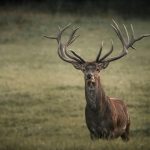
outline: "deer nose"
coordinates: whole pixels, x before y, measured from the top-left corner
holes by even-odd
[[[87,79],[91,79],[92,78],[92,74],[88,74],[87,77]]]

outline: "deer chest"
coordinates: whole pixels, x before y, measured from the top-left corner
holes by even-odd
[[[107,117],[108,116],[104,117],[104,116],[99,114],[96,112],[91,111],[91,109],[87,106],[86,105],[85,111],[86,123],[88,128],[90,132],[90,133],[99,138],[105,138],[109,137],[111,133],[113,130],[113,128],[111,118]]]

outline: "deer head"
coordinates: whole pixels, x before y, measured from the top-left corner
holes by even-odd
[[[67,47],[71,45],[79,36],[80,35],[75,35],[75,34],[79,28],[73,29],[66,43],[62,43],[62,35],[64,31],[68,29],[71,25],[71,24],[68,25],[61,29],[62,28],[58,27],[59,29],[58,33],[56,37],[52,37],[44,36],[47,38],[54,39],[57,41],[58,45],[58,49],[57,51],[59,56],[62,60],[72,64],[76,69],[80,70],[84,73],[85,79],[90,84],[95,85],[95,81],[99,75],[99,72],[103,69],[107,68],[110,62],[115,61],[127,55],[129,47],[130,48],[135,49],[133,46],[134,43],[146,37],[150,36],[150,34],[144,34],[138,37],[135,37],[133,27],[131,23],[131,30],[132,32],[130,37],[127,29],[125,25],[123,24],[124,29],[126,34],[126,39],[123,35],[123,34],[118,25],[114,20],[112,20],[113,22],[111,25],[116,33],[121,42],[122,46],[122,48],[121,53],[114,57],[109,57],[111,53],[112,53],[114,49],[113,45],[113,41],[111,41],[111,47],[109,51],[103,56],[101,56],[101,54],[103,47],[103,41],[102,43],[98,54],[95,60],[91,62],[88,62],[86,61],[73,51],[71,50],[67,50]]]

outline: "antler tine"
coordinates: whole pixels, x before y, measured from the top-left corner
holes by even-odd
[[[134,30],[132,24],[131,25],[131,29],[132,33],[131,34],[131,39],[129,36],[128,31],[125,25],[123,23],[123,26],[125,30],[127,38],[127,42],[125,39],[123,36],[123,35],[117,23],[113,20],[112,19],[113,23],[112,25],[111,25],[116,33],[122,44],[123,48],[121,53],[117,56],[110,58],[109,58],[105,60],[105,59],[107,56],[102,60],[100,61],[106,62],[110,62],[121,58],[127,54],[128,52],[128,48],[130,48],[130,47],[134,49],[135,49],[133,46],[134,43],[144,38],[145,37],[149,37],[150,35],[150,34],[144,34],[136,38],[135,37]]]
[[[70,60],[67,58],[66,57],[62,51],[63,51],[63,47],[61,43],[59,43],[57,52],[60,58],[65,61],[69,63],[73,63],[75,61]]]
[[[102,40],[99,52],[96,58],[96,62],[99,62],[99,58],[100,58],[103,47],[104,42]]]
[[[75,56],[80,59],[82,63],[85,63],[85,60],[79,56],[79,55],[74,52],[75,51],[70,50],[74,56]]]
[[[65,54],[70,58],[76,61],[81,63],[85,62],[81,57],[76,54],[75,56],[77,57],[74,57],[72,56],[67,52],[66,47],[72,44],[77,38],[78,37],[80,36],[75,36],[76,31],[80,28],[79,27],[75,29],[74,29],[71,34],[68,41],[67,42],[64,46],[65,47],[64,50]],[[61,33],[67,29],[67,28],[71,26],[71,24],[68,25],[61,30]]]
[[[123,45],[126,45],[126,42],[124,38],[123,37],[122,31],[120,30],[119,25],[115,22],[116,21],[112,19],[112,20],[114,24],[115,25],[111,25],[117,34]]]
[[[112,45],[111,49],[108,53],[109,55],[106,54],[102,60],[100,61],[109,62],[119,59],[124,56],[128,53],[127,48],[128,45],[126,41],[123,36],[123,34],[120,29],[117,23],[112,19],[112,20],[114,24],[115,25],[111,24],[111,25],[116,33],[122,44],[123,48],[121,53],[117,56],[110,58],[109,58],[105,60],[105,58],[109,56],[112,52],[113,50],[113,42]],[[125,25],[123,25],[128,39],[128,44],[130,40],[129,37],[128,32]],[[110,54],[109,53],[110,51]]]
[[[134,29],[132,23],[131,25],[131,29],[132,33],[131,37],[131,41],[129,41],[128,46],[129,47],[134,48],[132,49],[136,49],[132,46],[136,41],[138,41],[144,38],[145,37],[149,37],[150,35],[150,34],[143,34],[139,37],[136,38],[134,33]]]
[[[69,24],[63,28],[61,29],[58,25],[58,30],[59,30],[56,36],[57,37],[49,36],[43,36],[50,39],[55,39],[57,41],[58,45],[58,54],[61,59],[67,62],[72,63],[81,63],[85,62],[82,58],[78,56],[77,58],[77,54],[75,55],[76,57],[75,57],[71,55],[67,52],[67,47],[73,43],[76,39],[78,36],[75,36],[76,31],[80,28],[78,28],[74,29],[69,37],[68,41],[67,42],[63,44],[61,41],[61,39],[63,32],[71,26],[71,24]]]
[[[132,36],[133,40],[135,38],[134,29],[132,24],[129,26],[131,26]]]
[[[111,40],[111,47],[110,51],[103,56],[99,61],[101,62],[113,52],[113,40]]]
[[[131,23],[130,27],[131,25],[131,33],[132,31],[131,36],[131,40],[128,41],[128,46],[132,48],[132,49],[136,49],[132,46],[133,44],[132,45],[130,44],[132,40],[133,42],[135,38],[135,37],[133,25]]]
[[[57,37],[49,36],[44,36],[46,35],[42,36],[49,39],[56,39],[57,41]]]
[[[123,26],[125,30],[127,38],[127,42],[131,41],[130,40],[129,34],[127,29],[125,25],[123,23]]]
[[[84,63],[85,62],[84,59],[81,58],[79,55],[76,54],[74,51],[70,50],[76,57],[73,56],[68,53],[65,47],[65,50],[64,50],[65,53],[69,58],[76,60],[77,62]],[[76,58],[77,57],[77,58]]]
[[[142,35],[138,38],[135,39],[135,42],[140,40],[144,38],[145,37],[149,37],[150,35],[150,34],[144,34]]]
[[[70,45],[81,35],[77,35],[75,36],[74,37],[69,44]]]
[[[58,43],[61,39],[62,33],[71,26],[71,23],[68,24],[68,25],[61,29],[58,25],[58,27],[59,31],[57,36],[56,39],[57,37],[57,41]]]
[[[76,60],[77,62],[84,63],[85,62],[84,59],[83,59],[78,55],[74,52],[72,50],[70,50],[73,53],[74,56],[71,55],[67,52],[66,47],[64,51],[65,51],[65,53],[69,58]],[[77,36],[75,34],[77,30],[79,29],[79,27],[73,30],[66,44],[65,47],[69,46],[70,45],[79,37],[79,35]],[[75,56],[75,57],[74,57]]]
[[[59,42],[59,41],[61,38],[62,33],[68,28],[71,26],[71,23],[69,24],[63,28],[61,29],[59,25],[58,27],[59,31],[57,35],[58,36],[44,36],[44,37],[49,39],[53,39],[57,40],[58,44]]]
[[[74,42],[77,38],[78,37],[80,37],[75,35],[76,31],[80,28],[79,27],[77,28],[73,30],[67,43],[69,45]]]

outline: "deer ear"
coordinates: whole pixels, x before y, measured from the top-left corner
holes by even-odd
[[[78,63],[72,63],[75,68],[75,69],[82,70],[82,64]]]

